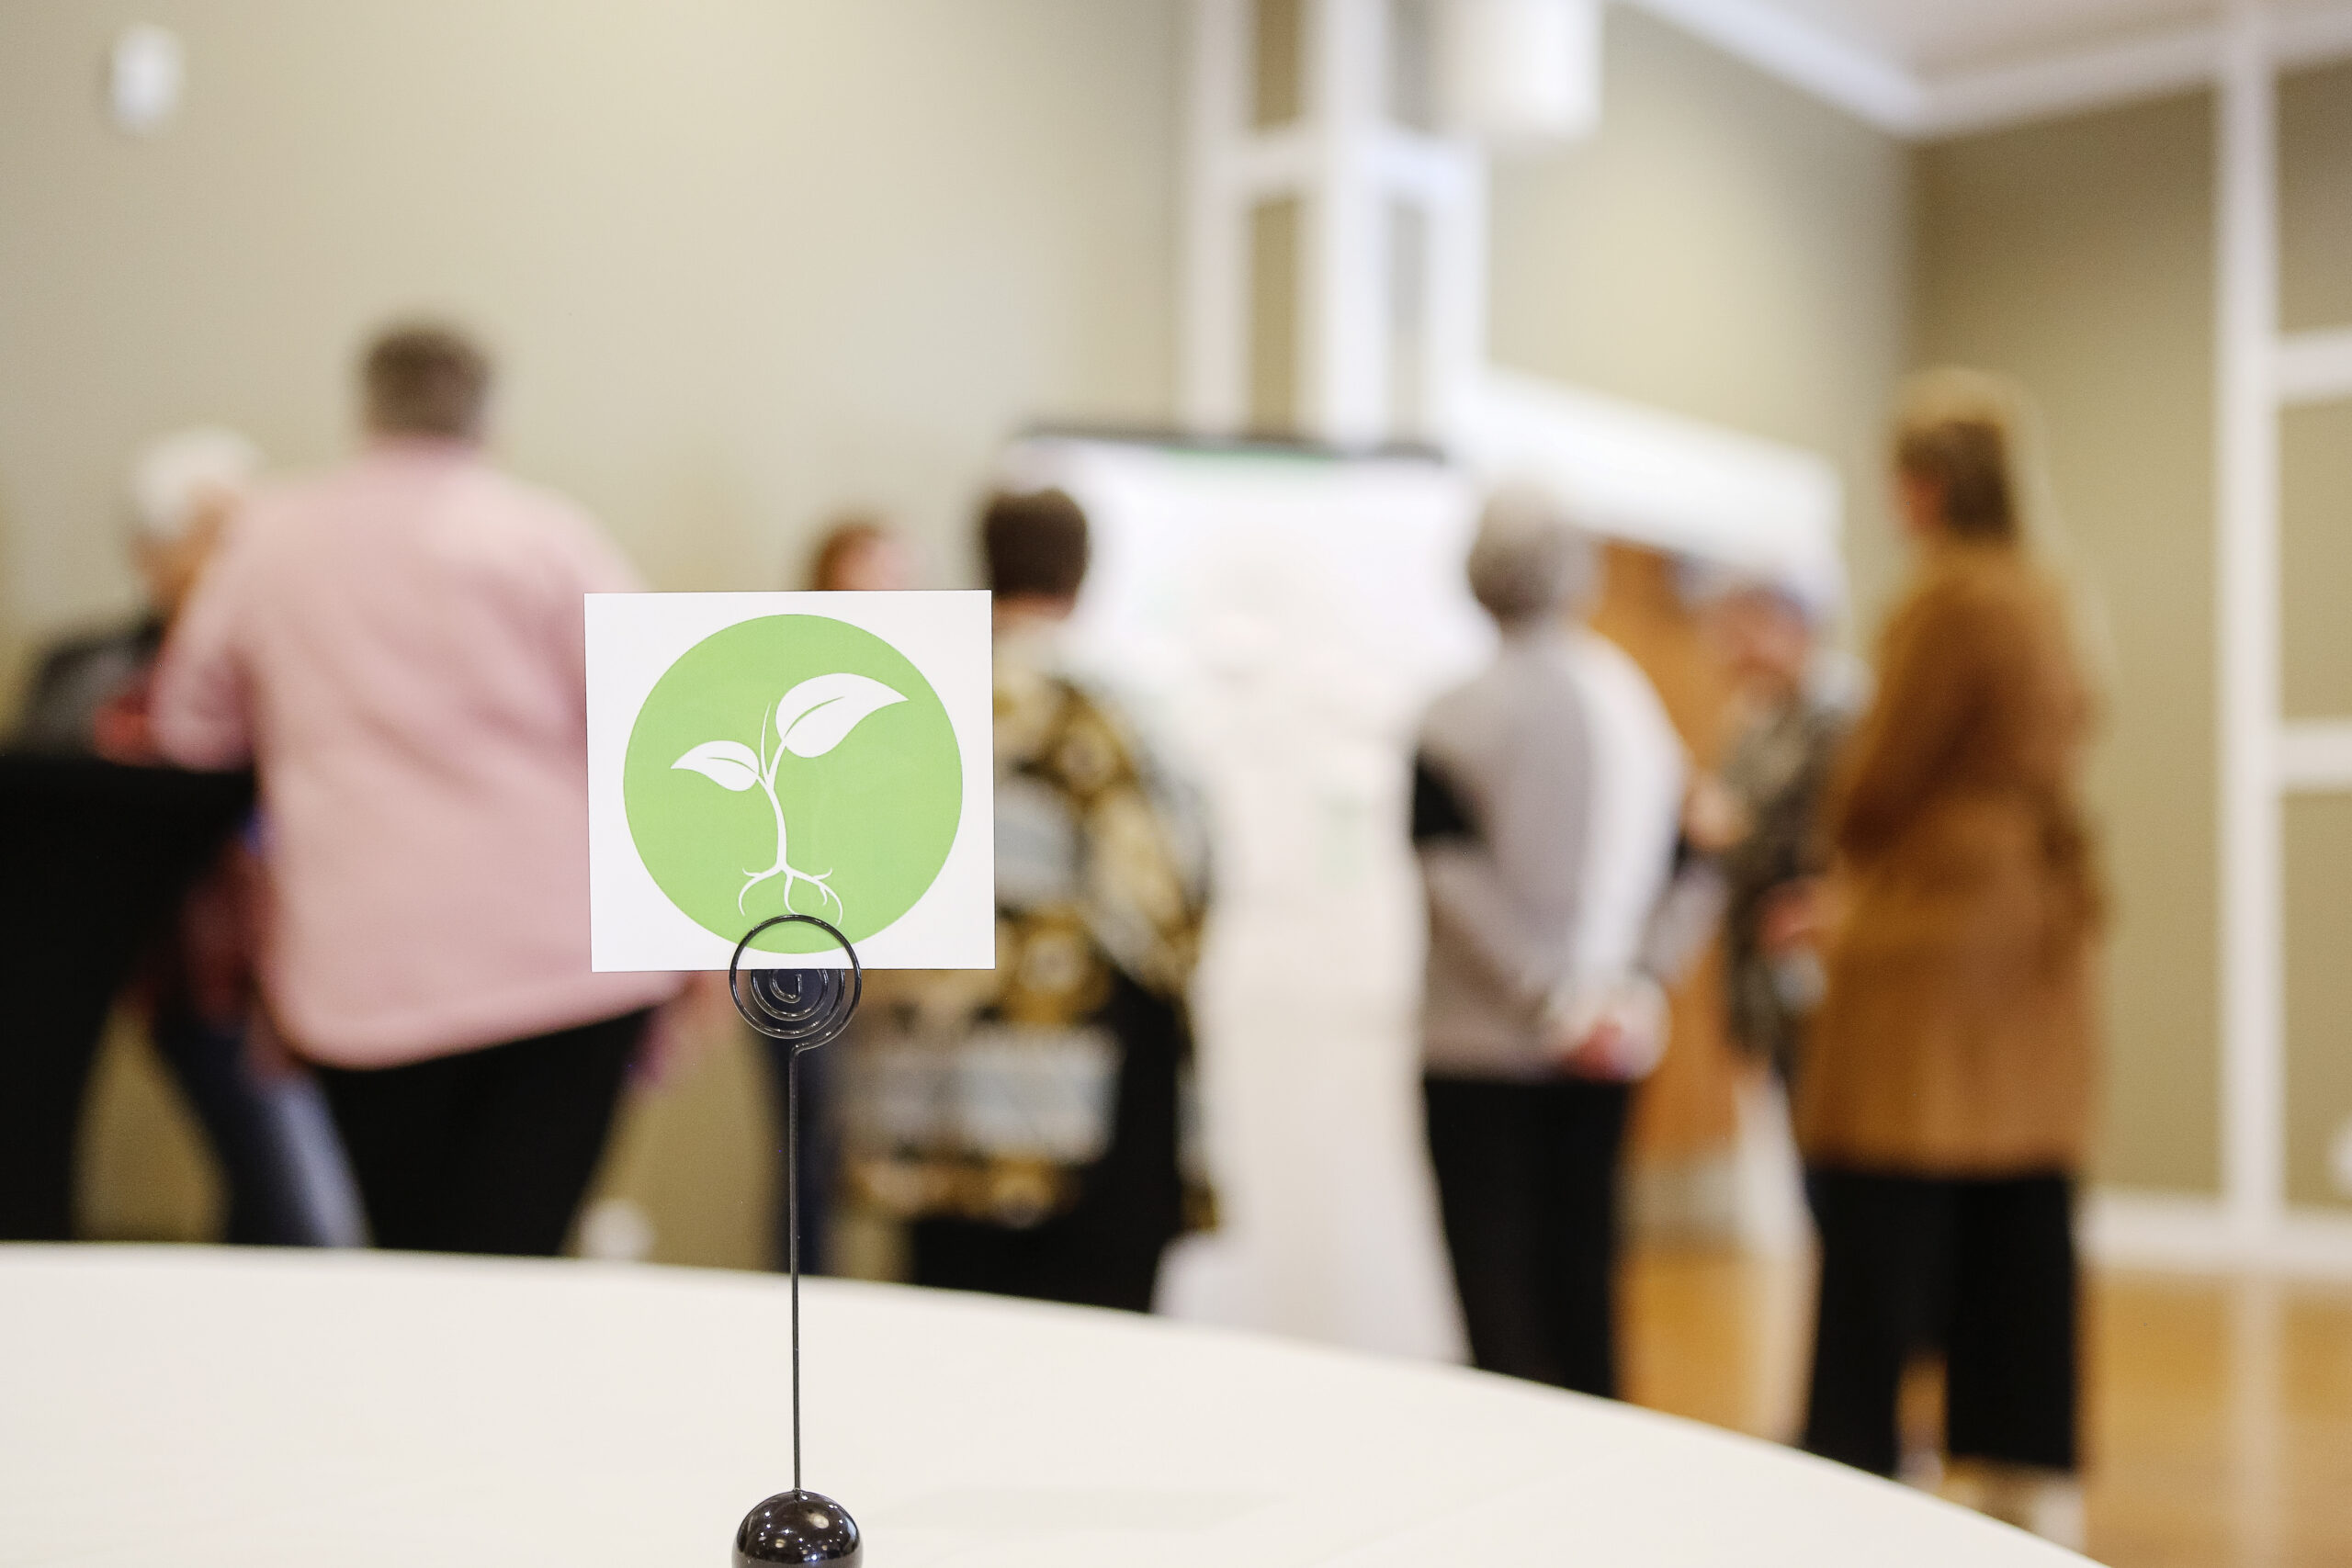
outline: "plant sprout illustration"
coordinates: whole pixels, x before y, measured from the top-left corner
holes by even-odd
[[[784,878],[785,908],[791,909],[793,889],[803,881],[815,886],[840,917],[846,914],[841,896],[829,884],[832,872],[808,873],[788,863],[787,826],[774,783],[785,753],[806,759],[820,757],[835,749],[860,722],[879,709],[908,699],[876,679],[842,671],[802,681],[763,714],[757,751],[734,740],[711,740],[694,747],[673,763],[672,769],[693,771],[736,793],[758,787],[764,795],[775,817],[775,862],[764,870],[745,869],[746,881],[738,897],[739,912],[752,889],[778,875]]]

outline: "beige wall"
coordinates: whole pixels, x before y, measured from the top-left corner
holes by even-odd
[[[2352,182],[2345,172],[2352,166],[2352,63],[2288,73],[2281,79],[2279,96],[2281,152],[2280,216],[2282,247],[2281,323],[2290,331],[2352,325]]]
[[[2352,796],[2337,795],[2290,800],[2284,819],[2287,873],[2288,1187],[2290,1201],[2343,1201],[2329,1178],[2328,1144],[2352,1115],[2352,981],[2344,962],[2352,930],[2346,891],[2352,888]],[[2352,718],[2352,627],[2346,625],[2347,587],[2352,579],[2352,402],[2290,410],[2282,429],[2282,671],[2285,710],[2294,718]],[[2322,276],[2307,276],[2298,287],[2295,272],[2318,273],[2312,258],[2290,272],[2281,304],[2302,306],[2301,326],[2352,325],[2352,250],[2338,248],[2335,288],[2343,314],[2332,319],[2316,313],[2326,299]],[[2352,99],[2352,73],[2332,73],[2338,95]],[[2339,170],[2352,170],[2352,145],[2338,143]],[[2281,129],[2299,129],[2291,113]]]
[[[22,636],[123,602],[112,496],[122,453],[148,432],[202,416],[242,423],[285,462],[322,462],[345,446],[347,354],[367,322],[412,303],[453,308],[492,332],[514,370],[503,447],[515,467],[574,491],[605,516],[662,587],[762,582],[824,507],[854,500],[896,504],[939,543],[943,576],[960,572],[960,510],[997,437],[1030,415],[1164,420],[1170,404],[1176,8],[1173,2],[700,0],[652,9],[523,0],[302,6],[290,0],[164,0],[141,13],[183,32],[194,85],[182,122],[153,142],[122,138],[97,117],[93,76],[122,7],[40,4],[0,13],[0,502],[13,627]],[[1495,189],[1494,351],[1499,359],[1830,452],[1848,467],[1864,553],[1875,547],[1878,426],[1903,355],[1905,157],[1898,145],[1635,14],[1611,16],[1609,126],[1589,147],[1502,167]],[[640,1106],[615,1152],[613,1180],[653,1209],[664,1258],[755,1261],[766,1194],[757,1073],[733,1048]],[[159,1112],[152,1077],[118,1062],[100,1114],[96,1208],[119,1233],[185,1231],[203,1206],[142,1190],[138,1144]]]
[[[1625,6],[1608,15],[1604,123],[1592,141],[1560,152],[1498,160],[1493,182],[1492,354],[1500,362],[1815,449],[1838,461],[1848,484],[1848,535],[1866,597],[1874,597],[1893,570],[1883,518],[1883,427],[1891,393],[1905,362],[1908,156],[1904,145]]]
[[[935,574],[963,581],[965,510],[996,442],[1033,417],[1161,421],[1171,406],[1176,0],[24,0],[0,8],[0,528],[5,528],[6,629],[21,637],[127,602],[114,499],[124,454],[148,434],[200,417],[244,426],[283,464],[319,464],[346,446],[346,369],[356,338],[388,313],[425,306],[479,323],[511,367],[501,447],[515,467],[574,492],[605,517],[657,585],[682,588],[769,584],[827,509],[855,501],[891,507],[936,542]],[[165,23],[186,40],[192,85],[179,121],[152,140],[121,135],[100,115],[100,63],[113,30],[130,19]]]
[[[509,367],[499,446],[514,468],[572,492],[601,514],[659,587],[752,587],[778,582],[828,509],[859,502],[891,508],[931,541],[935,580],[967,580],[966,514],[997,443],[1033,418],[1159,423],[1171,409],[1178,0],[19,0],[0,13],[0,647],[129,605],[116,488],[124,457],[141,438],[192,419],[225,420],[250,431],[282,466],[325,463],[348,447],[347,365],[358,336],[388,313],[428,307],[479,324]],[[746,1046],[733,1043],[633,1108],[608,1179],[653,1212],[660,1257],[683,1261],[763,1262],[771,1160],[763,1076]],[[204,1235],[210,1202],[187,1132],[127,1034],[117,1035],[93,1110],[84,1212],[102,1235]],[[107,40],[130,19],[167,24],[186,41],[192,85],[180,120],[150,141],[120,135],[101,118],[98,82]]]
[[[2352,1115],[2352,983],[2345,973],[2348,931],[2345,891],[2352,883],[2352,796],[2339,794],[2290,800],[2285,815],[2287,944],[2288,1096],[2286,1109],[2287,1197],[2297,1205],[2344,1204],[2348,1200],[2331,1177],[2330,1145]]]
[[[1920,361],[1971,363],[2018,375],[2040,402],[2058,513],[2073,542],[2075,572],[2103,611],[2109,706],[2091,789],[2109,857],[2116,915],[2109,990],[2109,1045],[2101,1175],[2129,1184],[2208,1190],[2217,1181],[2212,542],[2212,272],[2211,105],[2199,95],[1926,148],[1917,158],[1917,339]]]
[[[997,439],[1032,416],[1163,421],[1170,409],[1177,0],[685,0],[658,7],[552,0],[20,1],[0,16],[0,637],[22,637],[125,603],[113,488],[125,450],[148,433],[201,416],[242,423],[287,463],[323,462],[345,446],[347,353],[368,321],[421,304],[481,321],[514,367],[503,446],[514,466],[575,491],[605,516],[662,587],[773,581],[824,510],[850,501],[895,506],[933,543],[936,577],[963,578],[962,511]],[[2117,892],[2103,1176],[2131,1184],[2210,1190],[2216,1172],[2211,400],[2211,103],[2194,96],[1910,150],[1626,8],[1611,14],[1607,121],[1591,143],[1497,166],[1491,341],[1498,360],[1830,453],[1843,466],[1866,632],[1901,570],[1884,520],[1880,451],[1886,400],[1907,364],[1962,359],[2019,374],[2042,401],[2058,502],[2109,649],[2109,723],[2093,778]],[[749,1262],[759,1255],[767,1157],[753,1062],[732,1048],[641,1107],[616,1153],[616,1179],[658,1211],[664,1257]],[[2352,1109],[2342,887],[2352,874],[2352,807],[2327,800],[2290,811],[2291,1190],[2324,1198],[2324,1144]],[[2287,422],[2287,682],[2291,712],[2352,715],[2352,637],[2341,611],[2352,412],[2299,412]],[[2352,69],[2291,77],[2284,91],[2288,325],[2352,323]],[[96,76],[106,39],[133,15],[177,28],[189,44],[193,90],[181,123],[148,142],[119,136],[97,115]],[[127,1183],[153,1178],[132,1148],[153,1086],[119,1066],[101,1123]],[[128,1232],[192,1224],[131,1197],[108,1211]]]
[[[2109,679],[2109,723],[2091,784],[2110,853],[2117,913],[2109,989],[2109,1057],[2099,1174],[2120,1183],[2199,1190],[2218,1182],[2212,555],[2211,103],[2200,94],[1907,150],[1634,12],[1611,14],[1604,130],[1589,145],[1497,167],[1492,349],[1499,360],[1826,451],[1841,462],[1849,481],[1849,539],[1865,639],[1903,568],[1885,524],[1880,444],[1888,393],[1905,367],[1962,360],[2018,374],[2041,401],[2058,506]],[[2294,1201],[2330,1201],[2326,1145],[2352,1114],[2352,981],[2339,960],[2352,931],[2339,890],[2352,881],[2352,805],[2316,799],[2290,809],[2289,1162]],[[2352,716],[2352,636],[2342,589],[2352,568],[2352,407],[2292,412],[2284,423],[2285,685],[2290,715]],[[2282,314],[2288,329],[2352,325],[2352,66],[2290,74],[2282,84]]]
[[[2352,983],[2343,958],[2352,938],[2352,797],[2340,795],[2290,801],[2285,819],[2287,872],[2288,1195],[2299,1204],[2352,1201],[2331,1179],[2329,1145],[2352,1122]],[[2290,411],[2282,427],[2282,672],[2286,712],[2292,717],[2352,718],[2352,626],[2346,615],[2348,585],[2352,585],[2352,403]],[[2352,327],[2352,64],[2289,75],[2281,85],[2281,317],[2288,331]]]
[[[2212,104],[2199,95],[1944,143],[1919,153],[1917,338],[1921,361],[1964,360],[2017,373],[2041,400],[2059,510],[2075,545],[2076,571],[2102,609],[2111,660],[2109,728],[2093,779],[2112,861],[2118,918],[2109,988],[2110,1042],[2102,1175],[2130,1184],[2210,1190],[2218,1180],[2212,401]],[[2287,812],[2289,1188],[2293,1201],[2331,1201],[2325,1145],[2352,1112],[2352,981],[2341,961],[2352,927],[2341,891],[2352,877],[2352,804],[2334,798],[2294,802]],[[2294,716],[2352,716],[2352,635],[2342,611],[2352,561],[2352,408],[2290,412],[2283,420],[2282,652],[2286,710]],[[2281,86],[2281,317],[2289,330],[2352,325],[2352,67],[2291,73]]]
[[[1882,514],[1881,437],[1889,399],[1905,360],[1908,156],[1903,145],[1627,7],[1611,7],[1607,23],[1605,108],[1600,133],[1575,148],[1495,162],[1490,350],[1497,361],[1819,451],[1838,463],[1847,485],[1849,548],[1868,599],[1892,576]],[[1646,1218],[1666,1221],[1671,1173],[1703,1168],[1729,1144],[1739,1065],[1722,1031],[1719,976],[1708,966],[1676,996],[1675,1049],[1643,1093],[1634,1135]],[[1702,756],[1707,755],[1724,693],[1658,564],[1619,553],[1598,618],[1644,662]]]

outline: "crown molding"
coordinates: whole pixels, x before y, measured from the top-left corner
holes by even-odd
[[[1925,122],[1926,96],[1918,81],[1900,66],[1761,0],[1624,0],[1758,69],[1883,130],[1907,137]]]
[[[1913,134],[1927,139],[1993,130],[2190,89],[2212,80],[2218,67],[2220,35],[2217,28],[2194,28],[1997,66],[1969,69],[1932,79],[1923,86],[1924,112]]]
[[[2214,80],[2221,57],[2222,29],[2216,26],[2182,28],[2004,64],[1929,74],[1915,73],[1761,0],[1624,0],[1724,51],[1883,130],[1910,140],[1931,140],[2014,126],[2198,88]],[[2283,68],[2313,65],[2352,57],[2352,4],[2335,3],[2280,11],[2272,25],[2275,57]]]
[[[1996,129],[2199,88],[2214,81],[2222,56],[2223,33],[2218,25],[2180,28],[2007,65],[1955,73],[1925,84],[1926,110],[1915,134],[1933,138]],[[2330,5],[2280,12],[2272,22],[2272,56],[2282,69],[2315,65],[2352,56],[2352,5]]]

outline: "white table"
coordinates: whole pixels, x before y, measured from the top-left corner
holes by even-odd
[[[248,1568],[516,1568],[517,1564],[724,1565],[741,1513],[790,1481],[785,1289],[771,1277],[620,1266],[147,1247],[0,1247],[0,1563]],[[1157,1565],[1787,1564],[1796,1568],[2059,1565],[2082,1560],[1929,1498],[1768,1445],[1670,1418],[1470,1372],[1133,1317],[874,1285],[814,1281],[806,1290],[808,1485],[836,1496],[862,1520],[873,1568],[936,1563],[1153,1568]]]

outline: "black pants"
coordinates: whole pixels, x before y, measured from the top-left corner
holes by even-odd
[[[1896,1399],[1904,1364],[1917,1347],[1940,1337],[1946,1351],[1946,1446],[1951,1455],[2072,1471],[2077,1463],[2077,1274],[2072,1233],[2072,1178],[2058,1173],[1995,1179],[1945,1179],[1816,1169],[1807,1175],[1821,1240],[1821,1278],[1804,1447],[1811,1451],[1888,1476],[1898,1467]]]
[[[368,1070],[325,1068],[320,1074],[365,1207],[375,1246],[396,1249],[552,1257],[560,1251],[604,1150],[630,1060],[650,1014],[641,1010],[548,1034],[403,1066]]]
[[[1577,1080],[1521,1083],[1431,1076],[1424,1079],[1428,1136],[1446,1237],[1475,1362],[1479,1368],[1612,1398],[1616,1396],[1615,1298],[1620,1156],[1630,1100],[1629,1086]]]
[[[1080,1195],[1071,1208],[1035,1226],[1022,1229],[947,1217],[920,1220],[910,1227],[911,1278],[916,1284],[1146,1312],[1151,1308],[1162,1253],[1182,1227],[1182,1185],[1178,1156],[1179,1073],[1184,1052],[1184,1025],[1176,1009],[1118,976],[1112,998],[1097,1020],[1119,1040],[1121,1052],[1109,1145],[1101,1158],[1080,1172]]]
[[[251,777],[126,767],[87,759],[0,755],[0,1240],[66,1240],[74,1234],[73,1203],[80,1134],[91,1071],[108,1011],[149,943],[164,929],[187,891],[251,807]]]

